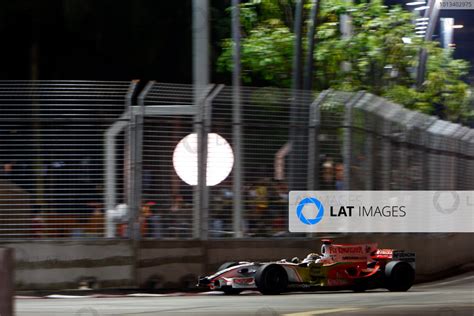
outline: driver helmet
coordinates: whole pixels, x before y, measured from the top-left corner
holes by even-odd
[[[320,256],[316,253],[310,253],[310,255],[309,253],[305,259],[305,261],[314,261],[320,258]]]

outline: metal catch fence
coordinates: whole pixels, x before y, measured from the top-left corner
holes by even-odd
[[[0,180],[0,239],[51,238],[114,238],[151,239],[182,238],[288,237],[287,211],[289,190],[471,190],[474,186],[474,130],[403,108],[384,99],[364,92],[351,93],[328,90],[317,94],[265,87],[259,88],[244,87],[237,91],[223,85],[195,86],[150,82],[137,89],[138,82],[99,82],[79,81],[57,82],[0,82],[0,150],[2,154],[2,176]]]
[[[0,239],[29,238],[66,238],[103,237],[105,229],[105,221],[103,209],[106,135],[112,126],[121,120],[121,116],[129,105],[135,84],[127,82],[50,81],[9,81],[0,83],[0,148],[2,163],[0,183]],[[118,201],[125,201],[126,166],[125,151],[125,132],[117,135],[114,145],[116,154],[111,164],[117,169],[115,181]]]

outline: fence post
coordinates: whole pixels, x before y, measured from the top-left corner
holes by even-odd
[[[429,139],[430,135],[426,128],[420,131],[420,133],[421,143],[423,147],[422,155],[425,157],[425,161],[422,165],[422,180],[421,187],[427,190],[430,190],[430,181],[429,176],[430,176],[429,172],[430,168],[429,164],[430,162]]]
[[[197,141],[197,184],[193,189],[193,233],[192,235],[194,239],[199,239],[203,237],[204,234],[207,240],[207,233],[203,234],[204,231],[203,226],[208,224],[203,222],[203,204],[205,204],[204,198],[206,189],[206,178],[207,174],[206,170],[207,150],[207,135],[204,131],[204,123],[205,115],[204,113],[207,95],[213,90],[214,85],[209,85],[205,87],[194,85],[195,105],[197,110],[194,117],[194,132],[196,133]],[[205,147],[206,153],[203,152],[204,148],[203,144],[204,140],[206,142]]]
[[[345,103],[344,127],[343,144],[343,151],[344,173],[344,182],[343,186],[344,190],[351,190],[351,178],[352,156],[352,129],[353,109],[354,105],[364,96],[365,91],[357,92],[357,93]]]
[[[141,196],[142,176],[141,172],[142,166],[142,152],[143,130],[143,125],[144,107],[142,106],[140,111],[134,111],[130,95],[129,104],[130,121],[128,135],[129,174],[128,181],[128,203],[129,221],[128,223],[131,241],[137,241],[141,239],[140,224],[141,202]],[[144,90],[140,95],[140,97],[150,88],[153,82],[149,82]]]
[[[308,128],[308,163],[307,190],[316,190],[320,188],[319,183],[319,165],[320,147],[319,143],[320,119],[320,106],[328,96],[331,90],[326,90],[321,92],[317,98],[312,102],[310,106]]]
[[[212,90],[206,89],[204,94],[198,103],[199,108],[196,115],[194,124],[197,137],[197,172],[198,180],[195,193],[193,231],[193,237],[203,240],[208,240],[209,202],[209,192],[207,184],[207,167],[208,145],[208,136],[211,120],[211,115],[212,101],[224,86],[223,85],[219,85]],[[211,89],[215,86],[212,84]],[[207,95],[209,90],[211,93]]]
[[[391,137],[390,132],[391,128],[390,123],[386,118],[382,117],[382,140],[383,142],[381,158],[381,165],[382,167],[381,174],[384,175],[382,182],[381,190],[390,190],[391,186]]]
[[[233,186],[233,230],[235,239],[243,237],[242,220],[242,167],[242,146],[241,141],[242,135],[241,106],[240,87],[233,86],[233,106],[232,125],[233,123],[232,132],[232,139],[234,155]]]
[[[142,162],[141,157],[142,149],[143,121],[144,107],[142,111],[134,111],[132,100],[133,90],[127,96],[127,102],[129,114],[128,145],[128,168],[129,172],[128,181],[125,186],[128,188],[127,194],[128,206],[128,228],[131,245],[134,256],[132,271],[133,278],[135,286],[138,286],[138,270],[137,266],[139,258],[138,254],[139,248],[139,242],[141,238],[140,224],[141,202],[141,189],[142,181],[141,166]],[[151,81],[146,88],[152,85]]]
[[[474,157],[474,130],[471,130],[466,133],[462,139],[463,140],[463,144],[464,152],[466,156],[465,160],[465,166],[466,171],[463,177],[464,177],[464,184],[463,189],[466,190],[470,189],[474,187],[474,163],[470,162],[468,156],[472,157],[473,155]]]
[[[197,185],[199,200],[198,198],[199,218],[198,237],[202,240],[206,240],[208,236],[207,231],[208,231],[207,214],[208,213],[207,206],[208,205],[207,198],[207,166],[208,144],[208,131],[206,130],[205,121],[207,106],[206,107],[207,102],[205,101],[199,104],[198,116],[197,129],[197,172],[198,178]]]
[[[383,99],[370,94],[368,99],[360,107],[361,111],[363,111],[364,119],[364,132],[366,141],[364,149],[365,161],[363,167],[365,171],[366,177],[364,184],[364,190],[374,190],[374,150],[375,136],[377,132],[375,122],[376,124],[376,114],[379,110],[383,103]]]
[[[232,181],[233,189],[233,218],[232,218],[234,237],[239,238],[243,237],[242,224],[242,177],[241,166],[242,162],[241,147],[241,73],[241,45],[240,22],[240,0],[232,0],[232,36],[234,44],[233,51],[233,63],[232,92],[232,142],[234,153],[234,164]]]
[[[468,169],[469,170],[468,177],[467,176],[468,181],[466,184],[467,188],[472,189],[474,186],[474,164],[471,162]],[[468,152],[471,157],[474,156],[474,132],[472,131],[470,132],[471,136],[468,146],[469,151]]]
[[[374,152],[373,148],[374,142],[374,130],[365,131],[367,139],[365,151],[366,162],[365,166],[367,178],[365,182],[365,190],[373,190],[374,187],[373,182],[373,170],[374,172],[373,163],[374,159],[373,158]],[[364,111],[365,121],[369,126],[373,126],[374,120],[374,116],[372,112]]]
[[[14,297],[14,250],[11,248],[0,248],[0,316],[14,316],[14,305],[13,301]]]

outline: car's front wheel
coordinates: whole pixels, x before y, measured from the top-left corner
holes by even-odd
[[[267,295],[272,295],[279,294],[283,292],[287,289],[288,283],[288,276],[285,269],[281,265],[275,264],[266,264],[260,267],[259,267],[256,273],[255,280],[258,289],[262,294]]]
[[[221,288],[225,295],[237,295],[239,294],[244,290],[240,289],[232,288],[231,286],[226,286]]]

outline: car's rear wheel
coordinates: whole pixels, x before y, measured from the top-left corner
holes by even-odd
[[[354,282],[352,289],[354,292],[358,293],[365,292],[367,289],[367,280],[365,279],[355,279]]]
[[[411,288],[414,282],[415,278],[415,271],[409,263],[405,262],[395,261],[387,263],[385,268],[386,288],[391,291],[402,292],[406,291]]]
[[[258,268],[255,276],[255,280],[257,288],[262,294],[267,295],[272,295],[279,294],[283,292],[287,289],[288,283],[288,276],[285,269],[281,265],[275,264],[266,264]]]

